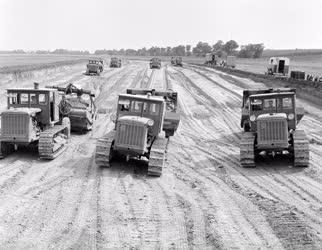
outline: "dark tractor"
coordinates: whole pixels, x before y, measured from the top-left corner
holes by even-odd
[[[116,57],[112,57],[110,61],[110,68],[120,68],[122,65],[121,59],[120,59]]]
[[[268,155],[282,154],[286,152],[294,161],[294,166],[301,166],[305,167],[309,165],[309,142],[304,131],[297,129],[297,125],[304,115],[304,109],[296,107],[296,89],[286,88],[281,89],[249,90],[244,90],[243,95],[241,126],[244,130],[241,141],[240,148],[240,159],[242,167],[255,167],[255,159],[260,153],[264,152]]]
[[[57,89],[62,96],[61,102],[59,104],[59,109],[61,117],[69,117],[71,123],[71,127],[72,131],[82,132],[91,130],[94,122],[97,116],[97,109],[94,101],[95,95],[91,91],[78,88],[70,82],[66,87],[52,86],[48,86],[48,88]]]
[[[152,58],[150,61],[150,69],[157,68],[155,69],[160,69],[161,67],[161,59],[159,58]]]

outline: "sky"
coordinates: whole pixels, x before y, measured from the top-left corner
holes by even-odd
[[[27,50],[52,50],[59,48],[94,51],[98,49],[123,49],[131,48],[138,49],[144,47],[159,46],[164,47],[190,44],[194,46],[200,41],[207,42],[212,45],[218,40],[228,41],[232,39],[241,45],[252,43],[263,43],[267,49],[293,49],[298,48],[305,49],[322,48],[321,12],[322,8],[322,0],[178,0],[18,0],[0,0],[0,50],[22,49]]]

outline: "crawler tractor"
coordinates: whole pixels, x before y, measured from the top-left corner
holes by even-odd
[[[183,64],[182,61],[182,57],[178,56],[177,57],[173,57],[171,60],[172,65],[175,66],[181,66],[182,68]]]
[[[91,74],[97,75],[101,75],[99,74],[103,71],[103,67],[104,63],[102,59],[90,59],[87,65],[86,64],[87,68],[85,74],[88,75],[93,75]]]
[[[110,68],[120,68],[122,65],[121,59],[114,57],[112,57],[110,61]]]
[[[36,83],[34,89],[15,88],[7,89],[8,103],[7,109],[1,113],[1,124],[0,147],[0,157],[3,158],[21,145],[24,146],[37,146],[40,158],[47,159],[53,159],[59,155],[66,147],[67,140],[70,135],[70,121],[68,117],[60,118],[59,111],[59,95],[57,90],[45,88],[40,89]]]
[[[159,58],[152,58],[150,61],[150,69],[156,68],[159,69],[161,68],[161,59]]]
[[[177,93],[172,91],[161,91],[138,89],[128,89],[126,94],[120,94],[118,100],[116,117],[114,130],[105,135],[104,137],[98,140],[96,150],[95,161],[98,166],[110,166],[110,162],[120,156],[125,156],[127,160],[130,158],[139,158],[144,157],[148,159],[148,175],[159,176],[161,175],[165,159],[165,154],[168,138],[169,136],[173,136],[179,124],[180,117],[177,111]]]
[[[78,88],[74,85],[70,83],[66,87],[50,86],[46,87],[48,88],[57,89],[63,95],[61,100],[59,104],[59,109],[61,117],[69,117],[71,124],[71,129],[74,131],[87,131],[91,130],[97,115],[97,110],[94,101],[95,95],[91,91]]]
[[[303,108],[296,108],[296,89],[286,88],[282,89],[248,90],[244,90],[243,95],[241,126],[244,130],[241,140],[240,149],[240,159],[242,167],[255,167],[255,159],[260,153],[265,152],[269,155],[282,154],[287,152],[294,162],[294,166],[301,166],[305,167],[309,165],[309,142],[304,131],[296,128],[304,114]]]

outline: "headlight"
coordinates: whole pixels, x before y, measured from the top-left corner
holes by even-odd
[[[150,120],[147,122],[148,126],[153,126],[154,122],[153,120]]]
[[[250,117],[250,121],[252,122],[256,121],[256,117],[257,116],[253,115],[251,116]]]
[[[294,114],[292,113],[288,115],[288,119],[290,120],[294,119]]]

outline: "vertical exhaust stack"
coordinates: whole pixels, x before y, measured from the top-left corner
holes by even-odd
[[[38,90],[39,88],[39,83],[35,82],[34,83],[34,89]]]

